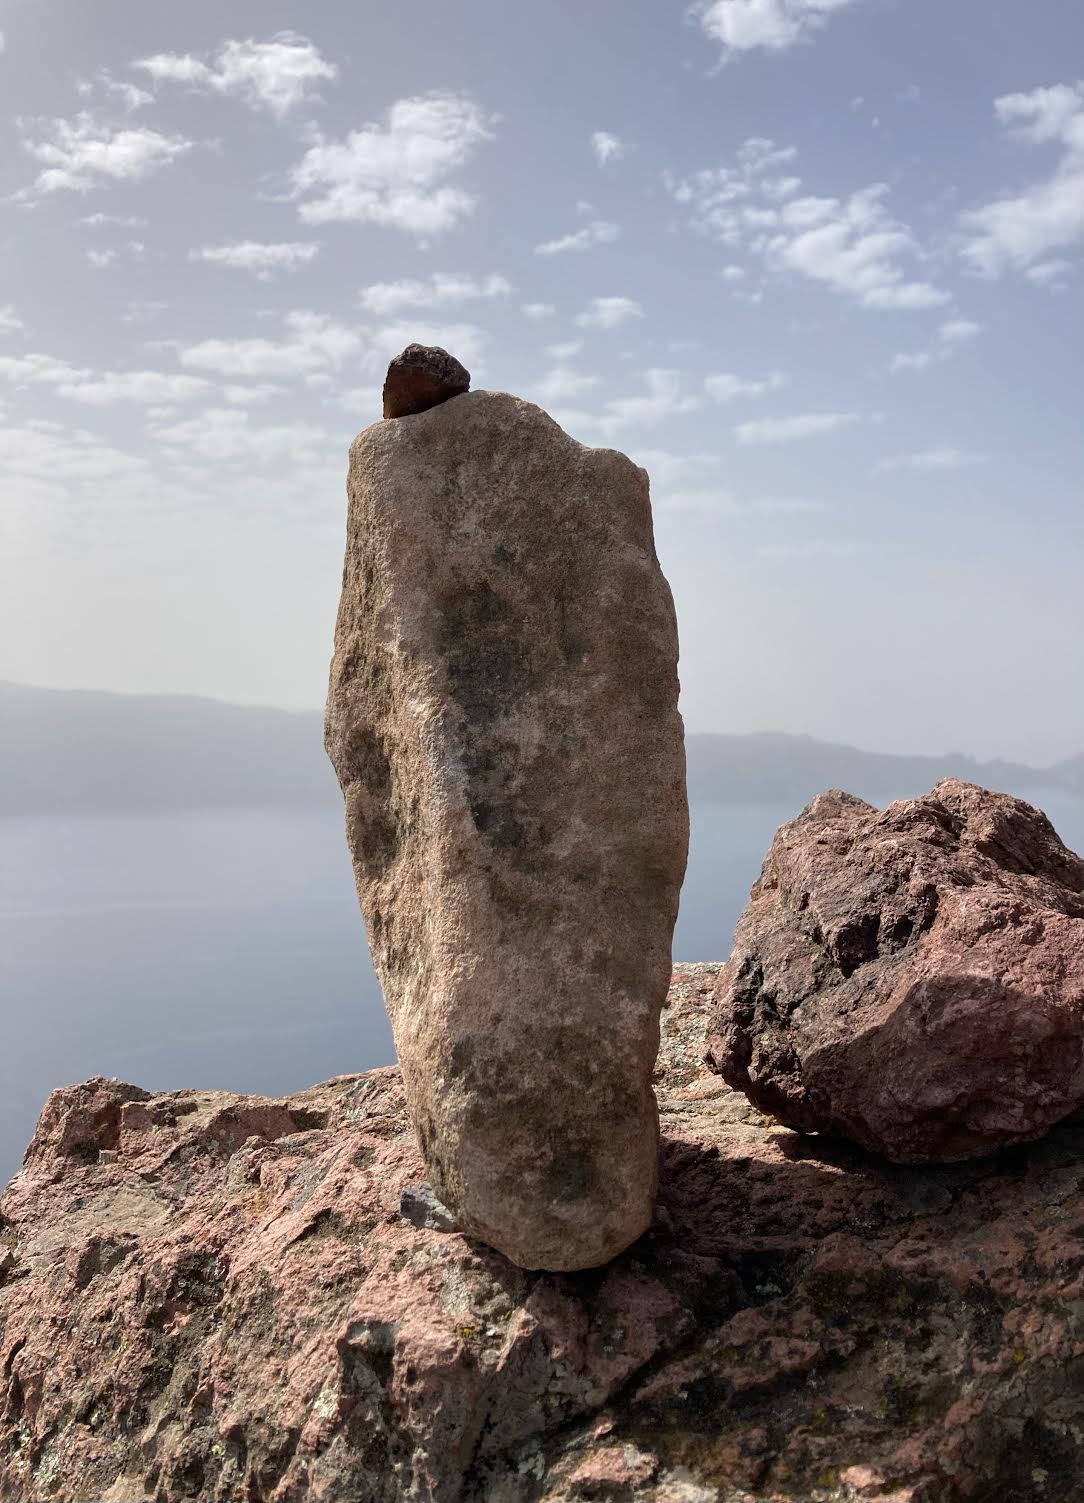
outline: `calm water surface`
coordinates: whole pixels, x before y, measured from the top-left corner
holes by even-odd
[[[116,1076],[153,1090],[198,1086],[274,1095],[394,1059],[391,1038],[366,946],[338,811],[269,809],[132,818],[42,818],[0,821],[0,998],[5,1023],[0,1068],[0,1186],[15,1171],[49,1089],[97,1074]],[[693,812],[690,858],[674,945],[675,959],[725,959],[738,915],[777,826],[799,812],[788,805],[700,805]],[[1084,800],[1045,791],[1031,795],[1071,847],[1084,850]]]

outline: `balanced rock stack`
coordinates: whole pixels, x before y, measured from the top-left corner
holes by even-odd
[[[351,447],[346,557],[327,710],[326,744],[345,796],[348,838],[373,958],[391,1019],[410,1112],[433,1188],[462,1231],[488,1242],[523,1267],[569,1270],[602,1264],[640,1235],[650,1223],[657,1183],[658,1125],[651,1080],[671,966],[671,940],[689,841],[682,724],[677,709],[677,632],[672,597],[655,555],[647,475],[619,452],[582,447],[537,407],[503,392],[464,392],[470,377],[446,352],[412,347],[391,364],[384,420],[362,432]]]

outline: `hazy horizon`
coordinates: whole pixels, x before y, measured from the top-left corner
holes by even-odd
[[[1034,12],[1007,1],[703,0],[692,6],[510,7],[487,0],[433,8],[406,48],[397,11],[298,10],[280,0],[169,8],[38,0],[6,6],[0,22],[0,255],[0,675],[29,683],[120,691],[194,693],[238,703],[318,710],[323,698],[342,561],[347,443],[377,415],[386,359],[411,339],[445,344],[471,368],[474,387],[508,389],[543,405],[578,440],[622,448],[650,472],[659,556],[675,594],[681,642],[682,711],[691,732],[804,734],[878,751],[953,750],[1046,766],[1084,747],[1084,520],[1079,507],[1084,119],[1076,5],[1057,0]]]
[[[234,699],[224,699],[213,695],[167,691],[152,693],[136,690],[116,690],[100,687],[33,683],[0,677],[0,689],[7,687],[61,694],[105,695],[130,700],[163,699],[188,700],[242,710],[263,711],[294,716],[324,716],[324,705],[292,706]],[[777,726],[763,726],[741,731],[705,730],[685,723],[685,737],[702,737],[781,738],[812,741],[823,746],[837,746],[872,756],[893,756],[917,759],[962,756],[980,763],[1017,760],[995,754],[981,759],[966,746],[913,748],[893,748],[888,752],[864,746],[853,740],[816,737],[807,731],[782,729]],[[1083,746],[1049,762],[1023,764],[1038,772],[1084,755]]]

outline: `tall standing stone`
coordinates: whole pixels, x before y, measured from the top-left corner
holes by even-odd
[[[348,840],[372,954],[392,1023],[413,1122],[434,1188],[462,1228],[526,1267],[573,1269],[601,1264],[633,1241],[650,1222],[657,1181],[658,1116],[651,1084],[688,837],[682,721],[677,710],[677,636],[672,597],[655,555],[647,475],[618,451],[583,448],[539,408],[505,393],[475,392],[361,432],[351,448],[346,556],[327,709],[326,745],[345,795]]]

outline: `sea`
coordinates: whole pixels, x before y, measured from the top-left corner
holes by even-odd
[[[339,809],[266,808],[128,817],[28,817],[0,820],[0,1005],[4,1026],[0,1052],[0,1186],[16,1171],[50,1089],[95,1075],[114,1076],[153,1091],[194,1087],[273,1095],[295,1091],[329,1077],[393,1062],[394,1049],[359,915]],[[723,960],[729,951],[734,926],[777,827],[800,812],[787,804],[699,804],[692,809],[690,855],[673,948],[675,960]],[[1084,851],[1084,798],[1048,790],[1012,789],[1045,810],[1067,845]]]

